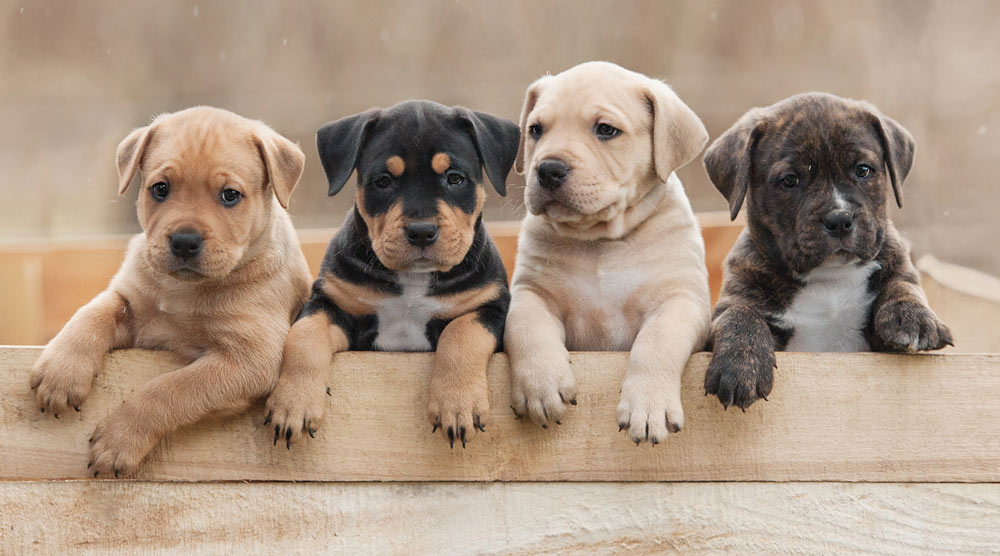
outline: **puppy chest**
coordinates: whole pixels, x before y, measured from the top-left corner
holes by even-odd
[[[647,277],[641,269],[622,269],[606,270],[598,269],[596,273],[586,274],[580,273],[568,276],[563,304],[566,316],[565,322],[567,347],[572,350],[630,350],[645,314],[645,308],[639,297],[640,290],[647,282]]]
[[[789,351],[817,352],[822,351],[841,352],[870,351],[864,332],[875,293],[869,290],[868,283],[870,275],[880,267],[877,263],[871,262],[863,265],[849,264],[825,264],[810,272],[805,279],[806,285],[797,293],[784,313],[778,316],[779,325],[793,330],[785,349]]]
[[[430,273],[399,273],[399,280],[402,290],[402,294],[381,300],[376,303],[377,332],[374,344],[377,349],[385,351],[429,351],[432,347],[427,337],[427,325],[435,316],[446,308],[443,303],[428,295]]]

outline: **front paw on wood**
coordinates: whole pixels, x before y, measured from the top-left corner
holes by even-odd
[[[889,302],[879,308],[875,317],[874,327],[879,338],[887,345],[890,350],[910,352],[941,349],[949,345],[954,345],[950,331],[929,308],[922,304],[906,300]]]
[[[776,366],[773,349],[769,346],[758,346],[745,349],[734,349],[717,345],[706,373],[705,383],[706,395],[716,395],[726,409],[733,404],[744,411],[758,399],[767,400],[773,385],[773,370]]]

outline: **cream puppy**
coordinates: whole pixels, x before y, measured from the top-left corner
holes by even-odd
[[[618,424],[637,443],[647,440],[656,445],[684,425],[679,383],[689,355],[705,344],[709,327],[709,293],[703,241],[696,220],[675,170],[692,160],[707,143],[707,132],[698,117],[666,84],[607,62],[587,62],[554,76],[544,76],[528,88],[521,116],[521,143],[516,163],[517,171],[526,175],[525,201],[529,212],[522,225],[504,342],[511,362],[513,407],[518,416],[528,414],[538,425],[559,424],[568,404],[576,404],[576,382],[570,367],[569,350],[630,350],[630,358],[617,411]]]

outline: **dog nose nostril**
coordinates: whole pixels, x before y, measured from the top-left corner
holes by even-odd
[[[539,184],[543,187],[549,189],[554,189],[560,186],[565,180],[569,173],[570,169],[568,165],[559,160],[551,159],[542,161],[537,168],[537,173]]]
[[[417,222],[405,225],[405,234],[407,239],[412,245],[420,247],[427,247],[435,242],[439,233],[439,229],[436,224],[428,222]]]
[[[841,237],[849,234],[854,229],[854,213],[844,210],[834,210],[823,216],[822,221],[827,231],[836,236]]]
[[[179,232],[171,235],[169,239],[172,253],[177,256],[185,260],[196,256],[202,251],[203,245],[203,239],[201,235],[195,232]]]

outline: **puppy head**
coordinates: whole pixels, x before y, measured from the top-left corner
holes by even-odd
[[[518,128],[514,122],[460,107],[448,107],[428,101],[408,101],[389,108],[372,110],[326,124],[317,134],[318,151],[329,181],[329,195],[337,194],[356,168],[358,177],[356,208],[378,258],[388,269],[415,271],[446,271],[465,258],[479,224],[485,193],[483,186],[483,169],[498,193],[505,194],[505,180],[517,152]]]
[[[626,231],[613,223],[654,187],[666,181],[672,172],[694,158],[707,142],[707,132],[698,117],[665,83],[605,62],[587,62],[553,76],[542,77],[528,88],[521,114],[521,138],[516,164],[517,171],[526,175],[525,202],[530,213],[543,216],[563,231],[590,229],[599,225],[608,225],[610,237],[617,237]]]
[[[877,255],[885,236],[888,192],[891,186],[897,205],[902,206],[901,187],[913,161],[914,141],[907,130],[866,103],[820,93],[808,93],[791,97],[769,107],[752,109],[710,146],[705,156],[705,166],[714,185],[729,201],[732,219],[736,217],[746,196],[751,229],[775,245],[782,258],[795,271],[803,273],[817,266],[833,254],[866,262]]]
[[[227,275],[249,256],[255,255],[259,243],[267,240],[264,232],[270,229],[275,201],[285,208],[303,169],[304,155],[298,147],[260,122],[249,120],[227,111],[209,107],[194,107],[179,112],[158,116],[151,124],[130,133],[118,146],[119,194],[124,194],[137,172],[141,174],[138,217],[147,237],[148,259],[154,269],[181,280],[217,279]]]

